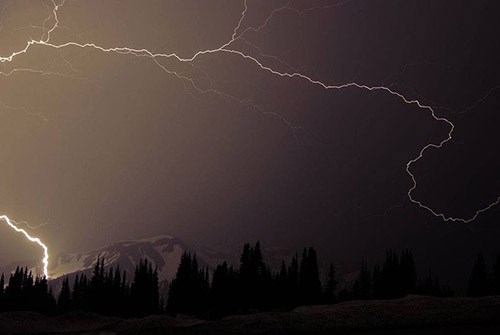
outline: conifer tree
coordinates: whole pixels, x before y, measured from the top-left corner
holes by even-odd
[[[492,281],[492,294],[496,295],[500,295],[500,252],[496,257],[495,262],[493,266]]]
[[[378,299],[382,298],[382,291],[383,293],[381,278],[380,269],[379,264],[375,265],[373,269],[372,282],[372,291],[373,297],[374,299]]]
[[[131,287],[130,293],[132,306],[134,307],[134,312],[135,316],[144,316],[158,313],[159,306],[158,285],[158,276],[157,269],[153,270],[152,265],[147,259],[139,261],[141,262],[136,268],[134,278]]]
[[[468,286],[467,295],[472,297],[485,296],[491,293],[491,285],[488,270],[482,253],[477,256],[470,278]]]
[[[244,245],[242,254],[240,258],[239,281],[240,303],[242,310],[251,309],[255,308],[259,309],[269,304],[268,296],[270,289],[272,286],[272,277],[269,268],[264,262],[260,244],[258,241],[253,248],[248,243]]]
[[[335,300],[335,292],[337,288],[338,282],[336,276],[336,269],[333,263],[330,263],[328,273],[327,282],[325,286],[325,302],[329,304],[333,303]]]
[[[59,295],[57,303],[59,311],[64,312],[66,312],[70,310],[71,300],[71,296],[69,285],[69,279],[70,278],[66,277],[63,279],[61,291]]]
[[[192,258],[190,253],[184,252],[181,258],[175,278],[171,281],[167,305],[167,312],[174,315],[178,313],[194,315],[199,315],[207,311],[208,305],[209,292],[208,271],[198,269],[198,263],[195,254]]]
[[[320,302],[321,296],[321,283],[319,277],[319,273],[317,261],[317,257],[316,252],[314,248],[310,247],[307,251],[306,247],[303,251],[299,273],[299,293],[302,304],[316,304]]]
[[[280,270],[275,276],[275,287],[276,287],[274,296],[276,300],[275,305],[280,306],[286,306],[289,294],[288,289],[288,277],[287,266],[283,260],[281,264]]]
[[[402,252],[400,260],[401,284],[402,284],[401,291],[402,295],[410,294],[415,292],[417,280],[416,270],[412,252],[408,249],[406,249]]]
[[[2,273],[0,277],[0,311],[6,310],[5,309],[5,280],[4,273]]]
[[[298,254],[295,254],[291,261],[290,265],[288,268],[288,280],[287,278],[288,286],[287,284],[288,297],[287,302],[289,306],[293,306],[298,304],[300,299],[299,292],[299,269]]]
[[[224,316],[236,311],[238,306],[237,295],[237,275],[232,266],[228,268],[227,262],[224,261],[223,264],[217,266],[213,274],[211,289],[211,295],[212,315],[216,317]]]
[[[369,299],[372,297],[371,287],[372,288],[371,276],[366,261],[363,259],[361,263],[361,267],[360,272],[355,282],[352,295],[353,299],[360,299],[364,300]]]

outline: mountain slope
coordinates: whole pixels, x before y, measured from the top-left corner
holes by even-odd
[[[154,237],[135,240],[120,241],[108,246],[86,252],[65,254],[61,254],[52,259],[49,268],[49,275],[52,279],[71,274],[91,272],[94,266],[96,261],[99,257],[104,258],[106,269],[112,266],[115,268],[119,264],[120,268],[128,273],[128,275],[132,275],[136,266],[140,260],[145,258],[152,262],[155,267],[157,265],[160,281],[169,280],[174,276],[181,256],[183,252],[190,249],[179,239],[168,235],[160,235]]]

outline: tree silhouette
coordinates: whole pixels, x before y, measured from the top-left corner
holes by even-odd
[[[236,311],[238,307],[237,295],[238,281],[237,275],[232,266],[228,268],[227,262],[224,261],[222,265],[218,265],[213,273],[210,302],[212,307],[212,316],[217,317],[224,316]]]
[[[290,294],[288,287],[288,273],[286,264],[283,260],[281,264],[280,270],[275,276],[275,297],[277,306],[286,306],[289,304],[288,301]]]
[[[328,276],[327,281],[325,287],[325,302],[329,304],[333,303],[335,300],[335,292],[337,288],[338,282],[336,276],[337,276],[336,271],[335,265],[331,263],[329,266]]]
[[[257,309],[269,306],[271,302],[269,300],[272,289],[272,277],[270,268],[264,263],[260,242],[257,242],[253,248],[248,243],[244,245],[241,257],[240,257],[239,280],[239,287],[240,305],[243,310],[253,309]]]
[[[49,288],[45,277],[38,277],[34,278],[31,272],[26,268],[17,267],[15,271],[10,276],[8,284],[5,289],[3,289],[4,281],[5,281],[3,275],[0,279],[2,286],[1,294],[2,304],[0,308],[5,311],[31,310],[50,314],[55,313],[55,302],[51,288]]]
[[[381,267],[375,265],[373,269],[372,282],[372,296],[377,299],[390,299],[402,297],[408,294],[416,293],[417,289],[417,277],[415,264],[412,252],[408,249],[404,249],[400,255],[391,249],[386,252],[384,262]]]
[[[220,317],[231,314],[273,309],[291,308],[301,304],[333,303],[350,299],[393,299],[412,293],[439,296],[448,296],[453,294],[448,286],[442,286],[437,276],[430,274],[423,280],[417,280],[416,268],[412,252],[406,249],[399,254],[391,250],[387,250],[382,266],[375,265],[372,272],[365,260],[361,261],[360,271],[351,290],[344,288],[335,296],[338,284],[336,267],[331,263],[329,267],[323,292],[320,279],[316,250],[311,247],[303,249],[300,260],[296,253],[288,265],[283,260],[278,271],[272,272],[264,260],[261,244],[257,242],[253,247],[248,243],[244,244],[238,270],[224,262],[216,267],[210,284],[208,268],[200,268],[196,254],[183,253],[175,276],[171,283],[167,301],[166,312],[173,315],[186,314],[202,317]],[[73,284],[65,277],[56,303],[46,277],[34,277],[28,269],[19,267],[11,274],[6,286],[4,276],[0,276],[0,311],[29,310],[39,311],[48,314],[78,310],[127,317],[140,317],[164,312],[163,303],[159,296],[159,284],[158,271],[148,259],[141,259],[134,272],[131,283],[127,282],[127,273],[118,267],[106,267],[104,258],[98,257],[89,280],[85,274],[76,275]],[[500,272],[500,254],[496,259],[491,277],[483,257],[480,253],[475,263],[469,283],[468,295],[479,296],[499,292]]]
[[[158,273],[156,267],[153,271],[152,264],[145,259],[140,261],[139,265],[136,268],[134,277],[130,291],[131,304],[134,309],[134,315],[138,317],[153,314],[157,314],[159,310]],[[110,277],[109,282],[110,291],[112,289],[114,280]],[[110,271],[110,276],[113,274]]]
[[[61,311],[66,311],[70,310],[71,306],[71,294],[69,284],[69,278],[65,277],[62,283],[62,287],[57,301],[58,309]]]
[[[383,297],[384,291],[384,284],[382,280],[379,264],[375,265],[373,269],[372,280],[372,294],[374,299],[380,299]]]
[[[317,256],[316,252],[314,248],[310,247],[308,250],[304,248],[302,255],[301,264],[299,272],[299,288],[301,303],[308,305],[311,304],[317,304],[321,299],[321,283],[319,277],[319,273],[317,261]]]
[[[3,272],[0,277],[0,309],[1,311],[5,303],[5,278]]]
[[[412,252],[408,249],[404,249],[402,253],[400,259],[401,288],[401,293],[405,295],[411,293],[415,293],[417,281],[417,278],[415,264]]]
[[[298,254],[294,254],[296,255],[292,258],[291,262],[288,268],[288,272],[287,287],[286,287],[288,294],[288,298],[285,304],[289,306],[294,306],[298,304],[300,299],[299,294],[299,269]]]
[[[491,293],[491,285],[489,276],[486,264],[482,252],[477,257],[470,277],[468,286],[467,295],[473,297],[485,296]]]
[[[498,253],[496,257],[495,262],[493,266],[492,281],[492,294],[499,295],[500,295],[500,253]]]
[[[184,252],[182,255],[175,278],[171,281],[167,305],[167,313],[174,315],[179,314],[200,315],[208,310],[209,291],[210,285],[209,286],[208,270],[199,270],[196,255],[192,257],[190,253]]]
[[[372,286],[371,275],[367,263],[363,258],[361,265],[360,272],[354,284],[352,295],[352,298],[357,299],[362,299],[364,300],[372,298]]]

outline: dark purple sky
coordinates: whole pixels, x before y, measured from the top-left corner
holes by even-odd
[[[47,41],[51,45],[35,44],[9,62],[0,63],[0,189],[0,213],[34,225],[49,222],[32,233],[46,241],[53,253],[85,250],[126,238],[136,238],[165,233],[196,243],[238,243],[260,239],[265,245],[295,248],[315,244],[324,257],[342,263],[355,263],[363,256],[371,260],[388,248],[413,247],[421,264],[443,272],[449,279],[455,277],[454,267],[469,266],[477,251],[497,252],[500,230],[498,206],[481,214],[471,224],[445,222],[409,201],[407,193],[413,182],[404,167],[425,145],[446,140],[450,126],[433,118],[429,110],[405,102],[395,94],[382,90],[369,91],[353,87],[327,90],[300,77],[283,77],[261,67],[282,73],[297,73],[328,85],[356,84],[383,86],[407,98],[433,107],[438,117],[446,117],[456,126],[453,139],[438,150],[430,149],[412,168],[418,186],[412,196],[437,212],[457,218],[468,218],[497,199],[500,192],[499,156],[500,96],[500,5],[495,1],[368,1],[290,1],[248,0],[244,17],[244,1],[66,1],[57,11],[58,24],[56,28],[52,1],[1,1],[0,6],[0,58],[26,48],[28,40]],[[0,228],[1,262],[36,257],[40,252],[3,224]],[[235,39],[222,50],[200,54],[191,61],[181,61],[167,54],[189,59],[202,50],[215,50],[231,40],[234,32]],[[159,56],[152,58],[146,52],[126,53],[128,49],[102,50],[119,47],[142,49]]]

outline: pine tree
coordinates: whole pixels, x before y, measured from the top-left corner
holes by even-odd
[[[71,304],[69,282],[69,278],[67,277],[63,279],[61,291],[59,295],[57,303],[59,311],[64,312],[66,312],[70,310]]]
[[[378,299],[382,298],[383,291],[382,286],[381,278],[380,269],[379,265],[375,265],[373,270],[372,283],[372,291],[373,297],[374,299]]]
[[[152,264],[146,259],[140,261],[139,265],[136,268],[134,278],[130,290],[130,294],[135,316],[144,316],[158,313],[159,304],[158,287],[158,276],[157,269],[153,270]]]
[[[299,286],[299,271],[300,271],[298,259],[298,253],[292,259],[290,265],[288,269],[288,277],[287,281],[288,283],[287,288],[288,294],[288,298],[287,302],[289,306],[294,306],[298,304],[300,299]]]
[[[475,262],[472,273],[470,277],[468,286],[467,295],[472,297],[485,296],[491,294],[491,285],[487,268],[484,258],[483,254],[479,254]]]
[[[492,281],[492,294],[499,295],[500,295],[500,253],[498,254],[497,254],[495,262],[493,266]]]
[[[300,268],[299,273],[299,291],[301,303],[306,305],[319,303],[321,299],[321,283],[319,277],[319,273],[317,261],[317,257],[316,252],[314,248],[310,247],[309,250],[305,249],[303,250]]]
[[[91,312],[104,313],[106,305],[105,303],[104,274],[104,259],[99,257],[98,258],[94,267],[93,272],[88,288],[88,298],[87,302]]]
[[[185,252],[183,254],[175,277],[170,284],[168,300],[167,301],[167,312],[174,315],[178,313],[194,315],[199,315],[205,312],[208,307],[209,288],[208,275],[206,271],[198,269],[198,263],[195,254],[193,258],[189,253]]]
[[[71,296],[71,300],[73,307],[77,310],[83,310],[82,297],[83,292],[82,291],[80,283],[80,278],[78,274],[77,273],[73,286],[73,290]]]
[[[419,284],[417,289],[417,279],[416,268],[412,252],[408,249],[404,249],[400,255],[391,249],[386,252],[384,262],[380,268],[378,265],[374,265],[372,280],[372,297],[376,299],[390,299],[402,297],[412,293],[424,291],[424,284]]]
[[[2,273],[0,279],[0,295],[3,295],[5,290],[5,280],[4,273]]]
[[[49,288],[47,278],[45,277],[37,277],[34,282],[32,289],[33,294],[31,297],[31,306],[30,310],[47,313],[53,313],[56,308],[56,302],[51,288]]]
[[[228,268],[227,262],[224,261],[223,264],[217,266],[213,274],[211,289],[211,297],[212,315],[216,317],[224,316],[236,311],[238,306],[237,295],[237,275],[232,266]]]
[[[14,272],[10,276],[8,285],[5,290],[5,299],[6,309],[9,310],[14,311],[22,309],[23,305],[22,296],[22,286],[24,274],[24,270],[18,266]]]
[[[0,311],[5,311],[5,280],[4,273],[2,273],[0,277]]]
[[[404,296],[403,290],[401,270],[399,258],[398,254],[392,250],[388,250],[380,273],[380,297],[384,299],[389,299],[398,298]]]
[[[272,277],[269,268],[264,262],[260,244],[258,241],[253,248],[247,243],[244,245],[242,254],[240,258],[239,281],[239,292],[241,308],[245,310],[257,308],[258,309],[264,308],[269,305],[268,296],[272,286]]]
[[[361,267],[360,272],[355,282],[352,295],[353,299],[360,299],[364,300],[372,298],[371,286],[372,288],[371,276],[366,261],[363,259],[361,263]]]
[[[401,270],[401,274],[402,294],[405,295],[412,293],[414,293],[416,288],[417,278],[415,264],[412,253],[408,248],[402,252],[401,257],[400,266]]]
[[[276,274],[275,279],[275,287],[276,287],[274,296],[276,300],[276,306],[287,306],[287,300],[289,292],[288,291],[288,276],[287,267],[284,261],[282,262],[279,273]]]
[[[325,286],[325,302],[329,304],[333,303],[335,300],[335,291],[337,287],[338,283],[336,276],[336,270],[335,265],[331,263],[329,267],[327,282]]]

